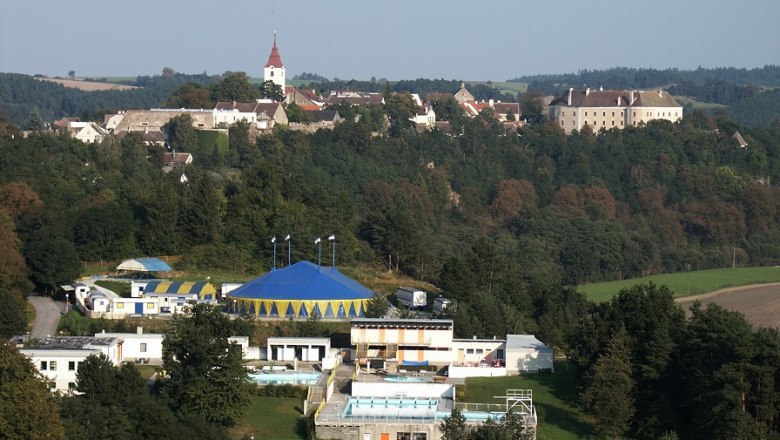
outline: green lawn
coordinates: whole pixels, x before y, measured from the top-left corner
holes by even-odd
[[[465,402],[494,403],[503,403],[503,400],[492,397],[505,395],[506,389],[531,389],[533,393],[533,399],[539,418],[537,439],[542,440],[560,440],[586,438],[592,434],[590,427],[586,423],[582,414],[577,407],[577,382],[574,368],[563,362],[555,362],[555,373],[549,374],[532,374],[492,378],[467,378]]]
[[[591,284],[578,286],[578,290],[583,293],[590,299],[597,302],[607,301],[615,295],[622,289],[636,284],[652,282],[658,285],[667,285],[673,292],[675,297],[681,297],[701,294],[725,288],[753,284],[758,284],[774,282],[780,282],[780,267],[757,267],[755,268],[738,268],[714,269],[699,271],[657,275],[632,279]]]
[[[251,404],[243,418],[233,427],[229,431],[232,437],[239,438],[245,435],[254,435],[254,439],[275,440],[301,440],[306,438],[306,419],[302,417],[299,409],[302,405],[302,400],[291,398],[276,398],[253,396]]]
[[[136,364],[135,366],[139,371],[142,377],[146,380],[147,380],[157,372],[157,366],[144,364]]]
[[[100,280],[98,280],[94,283],[99,286],[110,290],[122,297],[129,298],[131,294],[131,284],[127,282],[123,282]]]

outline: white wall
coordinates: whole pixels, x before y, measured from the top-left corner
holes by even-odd
[[[424,383],[383,382],[361,382],[352,382],[352,396],[365,397],[376,397],[393,396],[403,394],[408,397],[425,397],[434,398],[443,397],[452,398],[454,387],[448,384]]]
[[[94,336],[99,338],[106,337],[114,337],[123,340],[122,351],[124,360],[134,361],[140,358],[146,358],[154,360],[162,360],[162,343],[164,338],[164,334],[124,333],[98,333]]]
[[[467,367],[452,365],[450,365],[448,369],[448,377],[453,378],[482,377],[499,377],[507,375],[507,369],[503,367],[498,368],[488,367]]]
[[[506,365],[508,373],[527,372],[537,372],[541,369],[546,369],[553,370],[553,354],[552,350],[540,351],[528,348],[529,349],[508,350],[506,354]]]

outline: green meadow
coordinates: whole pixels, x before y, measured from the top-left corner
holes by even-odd
[[[657,285],[666,285],[673,293],[675,297],[682,297],[706,293],[726,288],[754,284],[761,284],[775,282],[780,282],[780,267],[748,267],[744,268],[729,268],[655,275],[639,278],[581,285],[576,288],[594,302],[601,302],[608,301],[621,290],[636,284],[652,282]]]

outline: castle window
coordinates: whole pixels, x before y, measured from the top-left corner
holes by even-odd
[[[270,76],[273,77],[274,76],[274,72],[272,69],[270,72]]]
[[[604,114],[601,116],[606,116],[606,112],[601,112]]]

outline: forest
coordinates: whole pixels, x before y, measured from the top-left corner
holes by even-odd
[[[780,259],[780,192],[774,183],[780,179],[780,124],[755,128],[732,121],[723,113],[713,116],[695,110],[679,124],[663,122],[594,134],[587,130],[568,136],[544,121],[508,132],[487,112],[475,118],[452,117],[449,130],[417,131],[405,117],[404,97],[389,99],[383,107],[342,109],[351,116],[334,129],[307,134],[282,128],[252,140],[245,124],[230,128],[227,152],[191,143],[198,137],[185,118],[173,120],[166,129],[177,151],[195,151],[195,163],[184,170],[188,181],[182,183],[180,172],[162,173],[159,148],[146,146],[138,136],[108,137],[101,144],[85,145],[60,132],[37,132],[24,139],[11,121],[0,117],[0,239],[8,257],[0,269],[0,294],[7,305],[0,314],[3,334],[14,334],[25,326],[23,299],[33,287],[47,293],[79,276],[82,261],[115,260],[142,255],[182,255],[177,269],[218,270],[260,275],[271,267],[271,237],[293,236],[293,261],[316,258],[315,237],[337,235],[339,267],[374,267],[430,282],[456,303],[447,316],[455,320],[457,337],[500,337],[508,333],[532,333],[567,354],[584,373],[583,404],[599,426],[608,426],[598,415],[614,413],[608,402],[631,403],[605,435],[626,432],[649,439],[671,430],[686,438],[732,438],[735,433],[751,432],[757,438],[777,438],[780,341],[776,330],[754,329],[741,316],[714,306],[695,308],[687,321],[667,290],[648,285],[627,290],[607,304],[591,304],[573,288],[578,284],[658,273],[740,265],[778,265]],[[610,387],[601,373],[606,369],[625,372],[621,388]],[[718,398],[718,421],[703,415]],[[731,136],[738,130],[749,145],[742,149]]]

